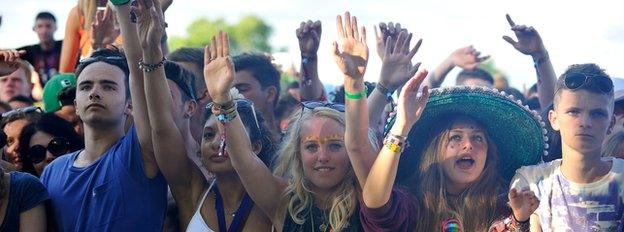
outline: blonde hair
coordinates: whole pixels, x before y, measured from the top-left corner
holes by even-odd
[[[288,200],[287,208],[289,216],[298,224],[304,224],[307,218],[311,216],[310,207],[314,200],[312,191],[305,184],[310,182],[305,177],[303,170],[303,166],[300,149],[302,123],[316,117],[322,117],[332,119],[345,126],[345,120],[344,113],[325,107],[319,107],[314,109],[307,109],[294,113],[290,119],[287,133],[277,154],[279,154],[274,172],[275,175],[284,177],[290,180],[288,185],[284,193]],[[355,214],[358,203],[357,195],[360,191],[357,187],[357,181],[353,170],[349,164],[349,169],[343,181],[336,187],[334,192],[327,197],[326,202],[331,204],[329,216],[329,222],[333,231],[340,231],[349,226],[349,219]]]
[[[443,120],[447,123],[441,127],[441,131],[429,144],[424,150],[418,170],[412,178],[415,183],[412,191],[418,200],[419,207],[416,231],[439,231],[444,220],[451,218],[455,218],[463,225],[464,231],[487,231],[490,226],[496,218],[495,213],[498,189],[500,184],[497,170],[498,152],[496,146],[487,133],[485,135],[488,145],[486,163],[483,171],[479,177],[458,196],[454,199],[449,198],[445,185],[447,179],[442,168],[442,155],[449,142],[449,136],[451,127],[457,118],[450,120]]]
[[[81,14],[84,18],[83,25],[82,23],[82,28],[89,31],[91,30],[91,25],[94,19],[96,13],[97,7],[97,1],[99,0],[78,0],[77,8],[80,16]]]

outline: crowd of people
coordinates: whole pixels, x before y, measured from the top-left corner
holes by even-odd
[[[63,42],[53,38],[57,23],[54,15],[43,11],[36,16],[34,29],[41,43],[14,49],[0,49],[0,94],[2,162],[0,166],[0,231],[432,231],[624,231],[624,137],[624,90],[615,89],[613,79],[597,63],[572,64],[557,77],[542,38],[534,27],[515,23],[509,14],[505,17],[515,37],[505,35],[502,39],[521,54],[533,58],[536,85],[522,92],[510,86],[505,77],[493,75],[479,66],[488,58],[471,46],[458,48],[430,72],[413,60],[423,42],[398,23],[379,23],[374,30],[375,51],[382,62],[381,73],[367,73],[369,50],[366,28],[349,11],[335,17],[338,37],[332,45],[333,56],[345,81],[336,91],[327,93],[318,73],[318,59],[332,59],[317,56],[323,27],[320,21],[304,20],[295,31],[301,55],[300,81],[281,87],[280,73],[269,54],[254,52],[232,54],[228,32],[219,31],[204,48],[186,47],[169,52],[164,15],[172,0],[81,0],[69,13]],[[461,68],[452,87],[439,87],[453,68]],[[380,75],[376,83],[364,82],[364,75]]]

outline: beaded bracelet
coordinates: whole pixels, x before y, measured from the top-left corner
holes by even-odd
[[[389,102],[393,102],[393,97],[392,99],[393,91],[390,91],[389,89],[379,82],[377,82],[375,89],[376,89],[381,92],[380,93],[384,95]]]
[[[364,86],[364,90],[360,91],[361,92],[352,93],[345,90],[345,96],[347,99],[356,100],[362,99],[362,98],[367,96],[367,88],[368,87]]]
[[[139,68],[140,69],[147,73],[151,72],[163,66],[165,61],[166,61],[166,58],[163,56],[162,60],[159,63],[155,64],[148,64],[143,61],[143,59],[140,60],[138,64]]]

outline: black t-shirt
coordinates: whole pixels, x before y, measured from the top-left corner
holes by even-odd
[[[60,59],[62,47],[62,40],[60,41],[55,41],[53,49],[49,51],[43,51],[40,44],[31,45],[18,48],[18,50],[26,50],[26,54],[21,57],[30,63],[35,69],[40,76],[40,80],[43,86],[52,76],[57,74],[59,69]]]

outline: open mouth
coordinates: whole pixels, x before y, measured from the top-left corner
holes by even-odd
[[[330,167],[322,166],[320,167],[315,167],[314,169],[315,171],[324,172],[328,172],[334,169],[335,168]]]
[[[472,157],[468,156],[463,156],[455,162],[455,166],[460,169],[463,170],[468,170],[474,167],[475,163],[475,161]]]

